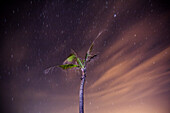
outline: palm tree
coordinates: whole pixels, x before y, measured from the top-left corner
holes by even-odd
[[[92,52],[95,40],[100,36],[103,31],[101,32],[100,32],[90,46],[87,52],[86,53],[85,58],[83,59],[79,58],[75,51],[73,49],[71,53],[63,63],[63,65],[54,66],[49,68],[45,70],[45,73],[48,73],[51,69],[52,71],[55,67],[59,67],[65,70],[73,68],[77,68],[81,70],[82,74],[81,77],[81,81],[79,93],[79,113],[84,113],[84,87],[86,75],[86,67],[89,62],[97,56],[96,54],[92,54]]]

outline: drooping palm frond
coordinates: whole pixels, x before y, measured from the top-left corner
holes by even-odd
[[[53,71],[56,67],[59,67],[65,70],[67,69],[71,69],[77,67],[79,68],[81,66],[74,64],[66,64],[62,65],[59,65],[51,67],[48,68],[44,70],[44,74],[48,74],[48,73]]]
[[[67,58],[63,63],[64,64],[68,64],[73,62],[76,58],[75,54],[70,54]]]
[[[53,71],[55,67],[56,68],[58,66],[52,66],[54,67],[50,67],[44,70],[44,74],[48,74],[48,73]]]
[[[63,69],[70,69],[76,67],[80,67],[78,65],[72,64],[64,64],[66,65],[61,65],[57,66]]]

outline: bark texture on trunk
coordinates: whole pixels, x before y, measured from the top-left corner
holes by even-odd
[[[81,81],[79,95],[79,113],[84,113],[84,87],[86,74],[85,70],[83,70],[82,73]]]

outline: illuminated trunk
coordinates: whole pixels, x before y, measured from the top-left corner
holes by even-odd
[[[79,97],[79,113],[84,113],[84,87],[86,74],[85,69],[83,69],[82,72],[81,82],[80,86]]]

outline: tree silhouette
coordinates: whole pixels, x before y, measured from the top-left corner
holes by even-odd
[[[71,51],[72,51],[71,53],[66,59],[63,63],[63,65],[54,66],[49,68],[45,70],[45,73],[47,73],[55,68],[55,67],[59,67],[65,70],[73,68],[77,68],[81,70],[82,74],[81,77],[81,81],[79,93],[79,113],[84,113],[84,87],[86,75],[86,67],[89,62],[97,56],[96,54],[92,54],[92,52],[95,40],[100,36],[103,31],[101,32],[100,32],[90,46],[87,52],[86,53],[85,58],[83,59],[79,58],[76,52],[72,49]]]

